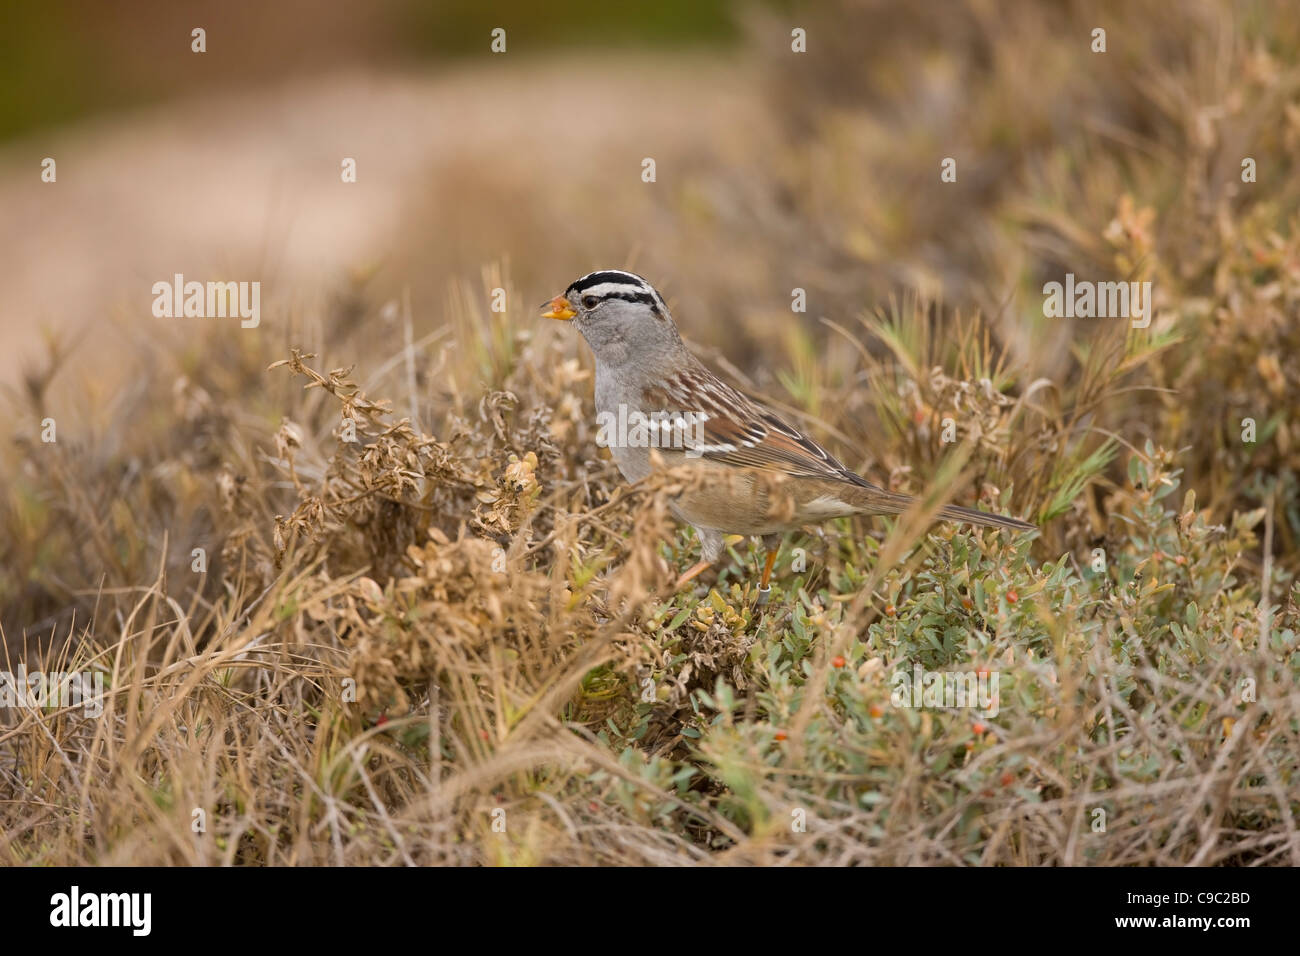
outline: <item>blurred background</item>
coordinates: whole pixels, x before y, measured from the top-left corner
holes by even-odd
[[[181,270],[197,277],[253,271],[285,301],[358,269],[390,292],[411,287],[417,308],[444,294],[452,276],[477,275],[484,262],[506,260],[528,278],[562,289],[575,274],[645,253],[644,222],[609,231],[608,205],[626,202],[628,215],[648,215],[657,202],[640,180],[641,158],[654,154],[665,166],[701,152],[759,117],[749,72],[736,69],[739,17],[723,3],[680,0],[617,8],[598,3],[526,4],[385,0],[360,6],[335,0],[314,3],[204,2],[183,5],[147,0],[110,5],[88,2],[6,5],[0,41],[0,280],[7,291],[0,306],[0,374],[10,376],[42,348],[41,328],[101,332],[114,310],[147,319],[151,283]],[[42,189],[39,164],[47,156],[57,160],[58,185]],[[679,165],[664,172],[665,188],[678,195],[688,172]],[[357,183],[340,182],[342,157],[358,160]],[[506,29],[506,54],[491,54],[491,30]],[[191,30],[206,30],[206,53],[193,53]]]
[[[633,266],[662,287],[695,340],[733,345],[788,333],[790,289],[808,290],[806,326],[819,336],[818,317],[851,314],[904,290],[985,311],[1019,355],[1065,356],[1070,325],[1042,320],[1040,285],[1070,269],[1099,278],[1156,275],[1161,242],[1194,244],[1239,197],[1239,147],[1282,153],[1256,192],[1282,187],[1281,164],[1295,136],[1294,112],[1283,112],[1297,27],[1278,0],[1186,3],[1176,23],[1120,2],[1059,3],[1033,10],[994,0],[940,0],[908,9],[876,0],[817,3],[666,0],[656,4],[416,2],[281,4],[136,0],[110,5],[90,1],[7,5],[0,41],[0,374],[9,377],[42,348],[41,329],[74,329],[93,338],[120,316],[147,317],[151,283],[176,273],[258,275],[283,309],[352,272],[381,297],[410,291],[417,316],[444,304],[450,284],[497,262],[531,295],[548,294],[595,267]],[[1127,191],[1172,217],[1167,239],[1157,228],[1135,258],[1115,240],[1120,199]],[[1198,247],[1178,280],[1207,279],[1210,253]],[[111,339],[155,332],[154,322],[129,321]],[[39,179],[43,157],[58,161],[56,188]],[[341,158],[357,159],[358,182],[340,182]],[[958,182],[940,184],[940,162],[956,159]],[[807,30],[807,53],[791,52],[791,29]],[[640,181],[643,158],[657,160],[657,183]],[[506,30],[506,54],[491,53],[492,29]],[[206,53],[191,52],[193,28],[206,30]],[[1105,53],[1094,52],[1096,28],[1105,29]]]

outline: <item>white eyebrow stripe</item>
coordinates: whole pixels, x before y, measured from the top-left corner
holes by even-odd
[[[637,294],[650,294],[650,290],[641,284],[614,282],[605,282],[583,290],[579,295],[583,297],[594,295],[599,298],[614,292],[625,292]]]

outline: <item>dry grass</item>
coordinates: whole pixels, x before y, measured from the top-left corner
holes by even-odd
[[[0,710],[0,859],[14,863],[458,864],[565,863],[1300,864],[1297,812],[1300,457],[1287,417],[1300,397],[1297,32],[1281,4],[1193,5],[1185,23],[1109,7],[1111,61],[1099,71],[1083,40],[1093,15],[1071,11],[1068,30],[1026,7],[969,2],[946,18],[871,20],[870,3],[838,14],[870,19],[883,56],[832,47],[797,77],[775,76],[771,101],[790,137],[737,129],[735,148],[773,150],[747,173],[705,165],[659,196],[650,227],[692,309],[679,311],[686,333],[721,342],[691,315],[715,316],[741,383],[770,394],[860,468],[898,489],[1005,507],[1042,523],[1037,539],[934,529],[920,512],[888,521],[844,520],[787,541],[770,605],[753,606],[754,551],[737,542],[711,586],[673,592],[673,571],[692,560],[694,543],[666,514],[676,475],[627,489],[596,444],[588,356],[528,310],[571,276],[519,289],[495,266],[453,288],[441,316],[372,300],[358,279],[320,309],[285,303],[256,336],[209,323],[178,325],[154,342],[130,386],[110,399],[57,378],[58,353],[11,398],[16,421],[60,420],[58,443],[19,442],[6,452],[0,515],[0,610],[11,664],[103,673],[108,692],[102,717],[53,707]],[[1042,318],[1040,286],[1063,273],[1154,280],[1159,308],[1153,325]],[[998,672],[1000,713],[892,706],[891,675],[917,663],[931,670]],[[937,158],[960,148],[980,158],[960,167],[961,192],[937,189]],[[791,324],[783,285],[805,285],[821,323]],[[1257,158],[1261,183],[1229,187],[1243,155]],[[758,245],[784,268],[766,301]],[[508,289],[506,314],[487,311],[494,287]],[[957,448],[940,440],[945,417],[958,426]],[[1257,442],[1241,442],[1244,417],[1258,420]]]

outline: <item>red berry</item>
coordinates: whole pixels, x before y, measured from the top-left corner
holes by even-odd
[[[884,708],[879,704],[872,704],[869,708],[869,715],[876,720],[883,716],[884,712]]]
[[[838,669],[846,666],[846,660],[843,656],[837,655],[832,660],[832,666]]]
[[[784,731],[777,731],[775,734],[775,738],[778,742],[787,740],[787,733]]]
[[[386,714],[381,713],[376,721],[375,726],[380,727],[384,726],[388,722],[388,718]]]
[[[1008,590],[1006,593],[1006,599],[1008,603],[1013,604],[1018,603],[1018,593],[1014,590]]]
[[[972,731],[977,735],[983,735],[986,731],[986,727],[982,722],[977,722],[972,725]]]
[[[885,615],[892,618],[896,616],[897,611],[895,605],[891,603],[886,605],[884,609]]]
[[[1009,771],[1006,771],[1001,775],[1000,782],[1003,787],[1009,787],[1014,782],[1015,778],[1013,774]]]

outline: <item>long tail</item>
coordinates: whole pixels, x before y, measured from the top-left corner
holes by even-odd
[[[996,527],[1022,531],[1037,530],[1037,526],[1021,520],[979,510],[956,506],[945,506],[939,513],[943,519],[964,522],[989,527]]]
[[[1037,530],[1037,526],[1021,520],[975,509],[949,505],[939,510],[938,517],[944,520],[963,522],[988,527],[995,527],[1021,531]],[[908,509],[916,500],[911,496],[889,492],[874,486],[855,489],[854,503],[866,513],[885,514],[898,514]]]

